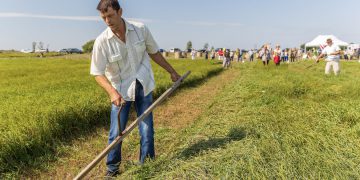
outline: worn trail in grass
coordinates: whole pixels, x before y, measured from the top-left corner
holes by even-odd
[[[235,69],[230,69],[219,74],[199,84],[189,88],[182,89],[169,99],[155,111],[155,141],[157,157],[159,158],[166,157],[169,151],[176,148],[177,145],[174,140],[181,136],[180,132],[185,128],[190,127],[199,116],[205,111],[209,104],[224,87],[236,77],[239,72]],[[38,179],[46,179],[50,177],[62,179],[69,179],[73,177],[88,163],[99,153],[105,148],[107,140],[108,128],[99,128],[91,135],[77,141],[71,146],[63,147],[62,154],[56,162],[50,162],[46,166],[46,170],[36,170],[28,171],[23,177]],[[134,168],[133,162],[137,162],[139,151],[139,137],[136,129],[123,144],[123,162],[121,167],[122,172]],[[105,173],[105,163],[104,159],[91,173],[90,177],[99,178]]]
[[[57,159],[62,153],[67,151],[66,147],[78,139],[84,137],[95,132],[97,128],[107,126],[109,113],[109,107],[108,98],[104,92],[96,83],[93,77],[89,75],[89,66],[88,54],[69,56],[53,58],[29,58],[31,57],[1,60],[0,65],[0,168],[0,179],[17,177],[23,171],[29,171],[33,169],[48,169],[48,163]],[[210,61],[168,60],[181,74],[189,70],[194,73],[182,84],[181,88],[190,88],[199,82],[216,75],[223,70],[221,66]],[[153,97],[157,97],[172,84],[167,72],[154,64],[153,68],[157,85]]]

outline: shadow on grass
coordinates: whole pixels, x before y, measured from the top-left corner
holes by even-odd
[[[39,135],[35,137],[29,137],[25,145],[14,142],[8,145],[8,148],[1,152],[0,161],[0,179],[3,177],[15,177],[19,175],[29,175],[40,169],[46,168],[44,164],[48,164],[57,160],[60,147],[71,145],[76,139],[85,138],[95,132],[97,128],[102,127],[104,128],[109,126],[110,107],[80,107],[85,110],[70,109],[65,113],[55,113],[49,118],[50,124],[56,124],[55,127],[52,127],[47,130],[40,129]],[[200,86],[204,82],[208,79],[222,72],[222,67],[208,72],[208,73],[204,76],[186,81],[181,85],[180,89]],[[167,90],[167,87],[161,89],[156,93],[154,94],[154,98],[158,97]]]
[[[232,128],[226,137],[220,138],[216,138],[216,137],[208,139],[209,140],[202,140],[190,146],[180,153],[179,157],[181,158],[188,159],[195,156],[212,149],[224,148],[226,145],[234,141],[239,141],[245,138],[247,134],[245,130],[242,128]]]
[[[109,127],[109,112],[108,108],[103,107],[96,110],[90,110],[83,114],[82,114],[75,110],[70,110],[65,114],[54,113],[53,117],[49,117],[50,124],[57,124],[48,129],[40,128],[38,134],[32,137],[30,137],[25,141],[26,145],[14,142],[5,150],[1,152],[0,163],[1,163],[0,172],[0,179],[5,176],[31,175],[33,170],[44,168],[49,163],[57,160],[59,153],[59,148],[70,145],[76,140],[80,138],[84,138],[90,134],[94,134],[99,127]]]
[[[196,157],[208,151],[213,149],[224,148],[228,144],[235,141],[239,141],[243,139],[248,135],[247,131],[243,128],[239,127],[231,128],[229,132],[225,137],[220,138],[214,137],[207,140],[201,140],[173,156],[165,157],[149,163],[151,164],[146,164],[140,168],[136,168],[130,173],[135,176],[135,179],[149,179],[155,177],[159,172],[163,172],[169,170],[169,165],[173,167],[177,159],[188,160],[194,157]],[[131,164],[128,168],[132,168]]]

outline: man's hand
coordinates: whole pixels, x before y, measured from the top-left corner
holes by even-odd
[[[173,82],[174,82],[178,81],[181,77],[177,72],[173,72],[172,74],[171,72],[171,78]]]
[[[95,79],[100,86],[106,91],[110,98],[111,102],[112,103],[117,106],[119,107],[121,104],[125,104],[126,102],[121,96],[115,88],[113,88],[107,79],[104,75],[99,75],[95,77]]]
[[[320,59],[326,55],[322,54],[321,54],[317,57],[316,62],[317,63],[319,63]]]
[[[121,105],[125,104],[126,102],[116,90],[114,93],[110,94],[110,98],[113,105],[114,103],[114,105],[119,107]]]
[[[161,54],[162,53],[158,52],[154,54],[149,54],[149,55],[154,61],[168,72],[170,73],[172,81],[175,82],[182,77],[174,70],[174,69],[165,59]]]

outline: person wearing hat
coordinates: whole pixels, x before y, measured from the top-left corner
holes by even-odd
[[[325,73],[326,74],[330,74],[331,68],[332,68],[335,74],[335,75],[339,75],[340,71],[340,56],[341,50],[338,46],[333,43],[332,39],[328,38],[326,42],[327,44],[327,45],[323,50],[321,54],[317,57],[316,62],[319,62],[321,58],[322,58],[326,56],[325,62],[326,60]]]

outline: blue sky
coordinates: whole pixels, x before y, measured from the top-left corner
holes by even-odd
[[[240,48],[251,48],[258,47],[264,43],[280,44],[284,47],[296,47],[303,43],[311,40],[319,34],[332,34],[347,42],[360,43],[360,25],[359,20],[360,0],[303,0],[299,1],[287,0],[224,0],[220,1],[210,0],[119,0],[124,10],[124,17],[143,22],[149,27],[161,48],[168,49],[172,47],[177,47],[184,49],[187,41],[191,40],[194,47],[200,49],[206,42],[215,47]],[[99,13],[95,10],[99,0],[1,0],[0,13],[0,49],[19,49],[31,48],[32,41],[41,41],[52,50],[71,47],[81,48],[84,43],[97,37],[106,27],[99,17]]]

